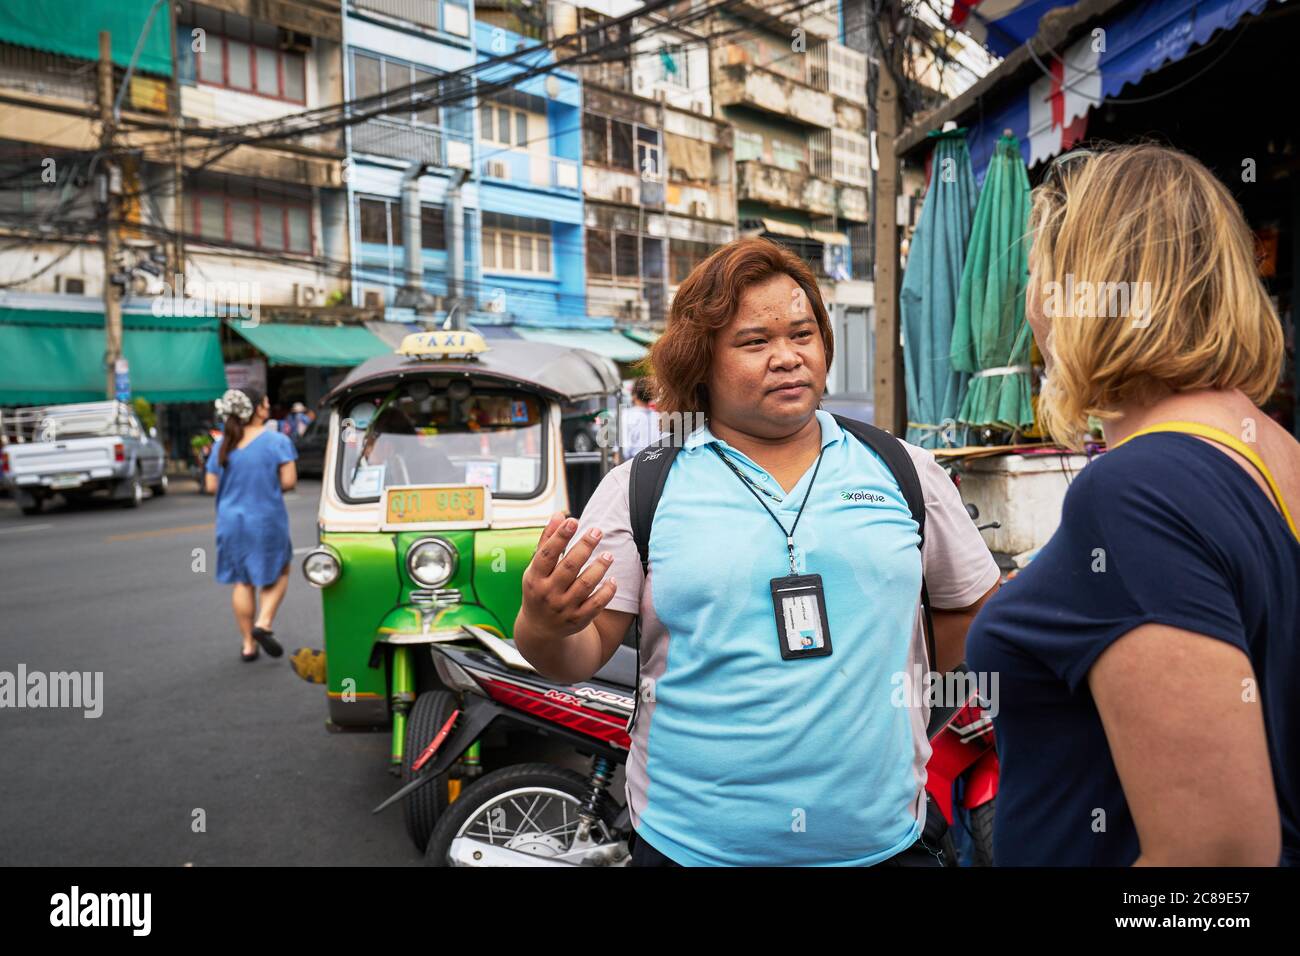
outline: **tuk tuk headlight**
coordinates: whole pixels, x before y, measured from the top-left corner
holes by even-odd
[[[324,588],[333,584],[339,577],[341,573],[341,563],[336,553],[331,549],[322,547],[309,552],[303,562],[302,568],[304,576],[311,585],[320,588]]]
[[[438,538],[427,538],[416,542],[408,551],[406,560],[408,572],[416,583],[425,587],[437,587],[449,581],[456,571],[457,561],[457,552],[445,541]]]

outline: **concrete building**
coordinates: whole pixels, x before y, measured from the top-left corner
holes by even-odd
[[[710,18],[713,109],[733,127],[739,232],[784,242],[808,262],[819,279],[836,334],[837,349],[828,387],[834,392],[869,392],[872,355],[869,311],[873,295],[868,247],[870,165],[866,92],[866,56],[839,43],[841,25],[838,0],[831,1],[779,18],[745,2]]]
[[[473,100],[422,108],[389,93],[422,82],[434,96],[467,92],[469,80],[437,81],[440,75],[468,68],[476,61],[472,7],[468,2],[445,0],[416,4],[400,0],[348,0],[344,22],[347,82],[351,100],[383,96],[382,104],[393,109],[350,127],[347,185],[351,215],[353,305],[370,310],[379,309],[391,317],[413,316],[416,306],[427,316],[443,320],[458,302],[462,318],[473,310],[479,257],[478,190],[470,175],[474,169],[475,138]],[[411,263],[407,261],[406,241],[417,216],[419,225]],[[399,294],[407,286],[423,291],[425,298]],[[450,210],[460,207],[460,237]]]
[[[586,308],[581,155],[581,102],[578,76],[563,70],[539,72],[535,68],[555,63],[555,54],[545,51],[502,64],[491,60],[536,42],[501,24],[512,22],[491,8],[478,11],[475,35],[480,68],[477,78],[477,154],[473,163],[477,178],[482,251],[477,278],[479,308],[503,324],[568,327],[585,325]]]

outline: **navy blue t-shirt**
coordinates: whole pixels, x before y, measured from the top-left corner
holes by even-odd
[[[1145,623],[1159,623],[1226,641],[1247,653],[1257,678],[1283,831],[1283,864],[1300,865],[1300,546],[1266,493],[1239,464],[1217,447],[1185,433],[1156,433],[1137,437],[1087,465],[1067,490],[1059,529],[1031,563],[995,595],[979,613],[968,635],[968,662],[976,672],[997,673],[999,713],[994,722],[1001,770],[994,829],[994,863],[1005,865],[1128,866],[1139,856],[1138,838],[1087,679],[1091,666],[1113,642]],[[1095,809],[1106,810],[1104,832],[1093,829]]]

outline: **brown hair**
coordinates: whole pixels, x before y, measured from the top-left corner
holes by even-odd
[[[742,238],[720,247],[697,266],[679,287],[672,304],[665,332],[654,344],[646,361],[653,372],[658,394],[657,410],[666,414],[707,413],[709,409],[706,381],[713,357],[713,333],[730,323],[747,288],[785,273],[801,287],[812,308],[821,335],[828,367],[834,350],[831,327],[815,276],[807,264],[786,247],[762,238]]]
[[[220,467],[225,468],[228,463],[229,456],[237,447],[242,440],[247,424],[234,415],[226,416],[224,424],[220,451],[218,457]],[[252,405],[253,411],[251,420],[256,417],[257,410],[266,396],[255,387],[247,386],[239,389],[248,398]]]

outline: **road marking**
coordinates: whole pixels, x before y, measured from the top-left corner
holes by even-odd
[[[53,524],[47,523],[36,524],[0,530],[0,535],[47,529],[53,527]]]
[[[160,537],[175,534],[180,534],[211,530],[214,529],[214,523],[208,523],[136,532],[109,536],[103,539],[107,542],[121,542]]]

